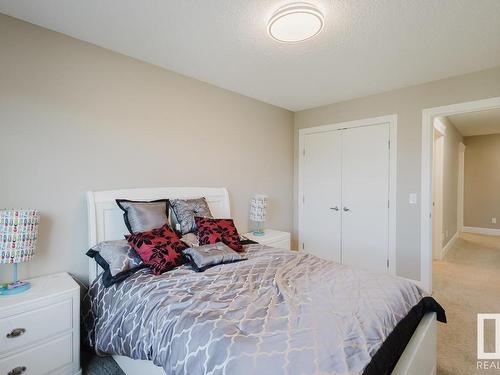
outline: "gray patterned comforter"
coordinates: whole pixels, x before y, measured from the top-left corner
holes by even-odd
[[[168,375],[225,374],[360,374],[397,324],[422,297],[424,293],[409,281],[381,274],[374,274],[320,259],[311,255],[257,245],[247,245],[246,250],[248,260],[214,267],[198,274],[186,265],[156,277],[144,268],[116,286],[105,288],[99,280],[92,285],[87,296],[90,308],[84,320],[87,342],[100,354],[117,354],[139,359],[147,359],[164,368]]]

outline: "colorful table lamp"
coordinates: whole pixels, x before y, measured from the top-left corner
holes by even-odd
[[[252,233],[256,236],[264,236],[264,231],[261,226],[263,222],[265,222],[266,218],[267,196],[261,194],[257,194],[251,199],[250,212],[250,220],[257,223],[257,229]]]
[[[24,292],[30,288],[30,283],[23,281],[19,281],[17,277],[17,263],[30,261],[34,254],[36,245],[40,215],[39,211],[32,209],[0,209],[0,263],[5,264],[13,264],[13,282],[8,284],[4,284],[0,286],[0,295],[10,295]]]

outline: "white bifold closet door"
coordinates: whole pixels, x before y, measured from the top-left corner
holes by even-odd
[[[323,258],[374,271],[386,272],[388,268],[389,226],[389,124],[382,124],[315,133],[305,135],[302,169],[302,190],[303,194],[302,215],[300,224],[302,248],[307,251]]]
[[[342,221],[342,263],[374,271],[386,272],[388,268],[389,225],[389,128],[386,124],[344,129],[342,136]]]
[[[302,243],[306,246],[303,248],[313,254],[323,258],[341,262],[341,187],[339,183],[341,178],[341,133],[338,131],[308,134],[305,138],[305,152],[303,164],[303,198]]]

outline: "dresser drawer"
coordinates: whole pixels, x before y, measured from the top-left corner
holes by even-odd
[[[42,375],[60,373],[58,370],[71,364],[73,360],[72,355],[72,335],[71,334],[46,342],[41,345],[0,360],[0,375],[8,375],[10,371],[14,374],[31,375]],[[67,373],[68,375],[72,372],[68,367]]]
[[[61,302],[17,315],[14,315],[6,318],[0,319],[0,356],[12,350],[23,348],[38,341],[72,329],[72,300],[68,299]],[[4,373],[0,373],[0,375],[4,375]]]

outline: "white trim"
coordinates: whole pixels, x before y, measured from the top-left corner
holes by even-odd
[[[356,120],[318,126],[299,129],[299,142],[303,135],[317,133],[326,132],[336,130],[374,125],[389,123],[392,125],[397,125],[397,114],[376,117]]]
[[[443,117],[438,117],[434,119],[433,124],[434,129],[442,136],[444,136],[446,133],[446,125],[443,123],[442,118]]]
[[[435,152],[435,156],[433,159],[433,178],[436,180],[432,187],[433,211],[434,214],[432,222],[433,228],[433,232],[437,234],[433,239],[433,259],[441,260],[443,256],[443,242],[444,234],[443,236],[444,200],[444,143],[445,139],[440,130],[437,130],[435,125],[437,121],[433,121],[434,125],[433,152]]]
[[[390,160],[389,173],[389,230],[389,272],[394,275],[397,275],[396,262],[397,256],[396,252],[397,246],[397,160],[397,115],[391,115],[389,120],[390,134],[390,149],[389,156]]]
[[[459,237],[459,231],[457,231],[448,242],[442,249],[442,252],[441,259],[444,259],[446,256],[448,252],[455,244]]]
[[[389,156],[390,160],[389,173],[389,246],[388,252],[389,262],[389,272],[396,276],[396,261],[397,217],[397,154],[397,114],[370,118],[313,127],[299,129],[299,147],[298,186],[298,229],[299,245],[301,242],[301,224],[303,212],[303,202],[301,198],[303,195],[303,188],[302,184],[304,139],[305,135],[349,128],[368,126],[388,123],[390,131],[390,145]]]
[[[463,230],[464,198],[464,183],[465,173],[464,175],[465,169],[465,150],[466,146],[461,142],[459,143],[458,160],[458,169],[459,167],[458,176],[457,199],[457,232],[461,232]]]
[[[432,222],[431,217],[432,205],[432,136],[433,118],[440,116],[447,116],[455,114],[491,109],[496,108],[500,108],[500,97],[496,97],[487,99],[425,109],[422,112],[422,139],[421,162],[421,245],[420,259],[421,261],[420,280],[425,289],[430,292],[432,289]]]
[[[464,226],[463,228],[463,232],[470,233],[485,235],[496,236],[500,236],[500,229],[488,228],[476,227],[472,227]]]

